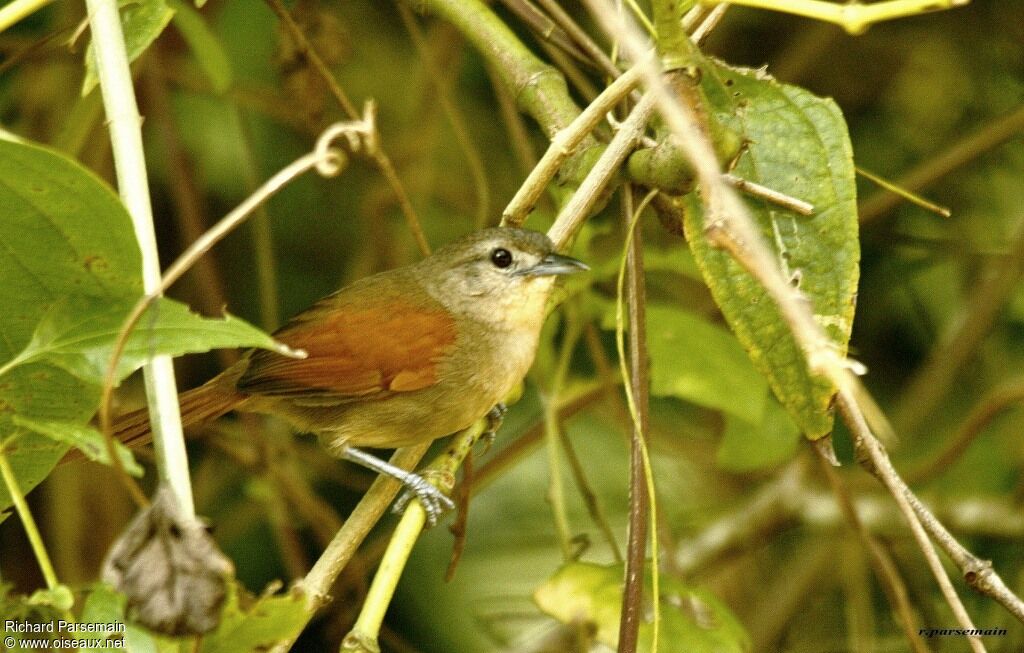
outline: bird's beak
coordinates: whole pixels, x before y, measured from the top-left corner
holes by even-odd
[[[522,270],[520,274],[528,276],[546,276],[567,275],[589,270],[590,268],[581,261],[571,257],[554,253],[550,253],[532,267]]]

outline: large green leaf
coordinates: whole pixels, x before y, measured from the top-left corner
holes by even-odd
[[[115,341],[134,302],[104,301],[89,297],[77,296],[54,303],[39,323],[31,340],[23,350],[0,368],[0,377],[10,369],[25,364],[45,360],[88,382],[102,385],[113,352]],[[216,348],[237,347],[262,347],[286,354],[290,351],[262,331],[237,318],[208,319],[193,313],[184,304],[163,298],[143,316],[128,338],[117,367],[117,379],[121,379],[139,368],[154,354],[202,353]]]
[[[747,145],[734,170],[736,175],[814,204],[815,214],[806,217],[750,197],[746,201],[766,243],[775,252],[780,268],[808,298],[816,319],[842,353],[846,352],[852,325],[859,272],[859,249],[853,162],[846,124],[834,101],[817,97],[802,89],[779,83],[760,71],[739,70],[709,60],[703,68],[702,87],[715,118],[743,137]],[[825,379],[810,375],[804,356],[775,305],[759,283],[722,250],[711,247],[704,229],[703,212],[695,193],[690,196],[684,225],[690,246],[718,305],[758,369],[768,378],[770,386],[806,436],[815,440],[831,432],[833,419],[830,407],[835,388]]]
[[[749,636],[727,607],[707,591],[689,588],[677,580],[663,575],[660,579],[660,598],[661,616],[659,651],[685,651],[689,653],[740,653],[750,650]],[[623,586],[623,569],[621,565],[604,566],[579,562],[566,564],[534,592],[534,598],[541,610],[565,624],[578,624],[583,621],[594,626],[596,641],[611,647],[617,646]],[[649,605],[650,575],[645,582],[644,612],[647,616],[641,624],[638,651],[649,652],[652,646],[652,626]]]
[[[735,339],[723,328],[710,324],[706,319],[677,307],[652,304],[647,309],[647,343],[651,361],[651,393],[657,396],[672,396],[717,409],[753,424],[760,424],[766,401],[766,384]]]
[[[22,493],[42,481],[73,442],[89,449],[88,433],[74,428],[85,426],[97,408],[101,382],[120,323],[141,293],[140,256],[129,217],[116,195],[100,180],[68,157],[38,146],[0,140],[0,285],[4,290],[0,295],[0,435]],[[129,340],[124,360],[118,370],[118,380],[137,368],[150,354],[206,351],[213,347],[268,346],[272,339],[251,326],[232,318],[208,320],[192,314],[182,305],[165,299],[140,323],[140,331]],[[0,510],[11,504],[7,488],[0,487]]]

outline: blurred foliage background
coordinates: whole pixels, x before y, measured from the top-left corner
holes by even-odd
[[[896,427],[898,439],[888,444],[897,467],[967,547],[993,562],[1012,589],[1024,591],[1024,454],[1019,403],[1024,393],[1024,289],[1018,281],[1024,246],[1024,2],[976,0],[966,7],[877,25],[861,36],[793,16],[733,7],[704,48],[731,64],[762,67],[779,79],[835,99],[846,116],[858,166],[912,187],[953,212],[948,219],[899,200],[860,178],[862,270],[851,354],[869,368],[864,381]],[[862,545],[839,513],[822,469],[772,399],[763,424],[753,427],[713,407],[734,397],[714,389],[710,402],[652,398],[652,436],[665,574],[710,591],[736,615],[757,651],[910,651]],[[319,130],[343,115],[268,6],[256,1],[210,0],[199,12],[212,41],[189,44],[177,19],[135,64],[162,257],[166,262],[272,173],[308,149]],[[393,3],[355,0],[336,3],[299,0],[288,7],[353,102],[377,101],[382,141],[434,247],[478,226],[493,224],[547,142],[535,125],[511,114],[486,65],[453,27],[428,16],[415,18],[424,48],[418,49]],[[393,651],[579,651],[586,634],[544,615],[531,597],[567,557],[609,564],[617,555],[590,514],[564,449],[555,458],[565,489],[573,550],[560,549],[550,505],[551,452],[541,437],[542,400],[568,332],[563,317],[550,324],[524,399],[512,408],[493,450],[477,453],[478,494],[472,502],[465,551],[451,583],[443,580],[453,536],[437,527],[421,539],[388,618],[383,647]],[[262,215],[220,246],[171,292],[208,315],[228,310],[268,329],[344,283],[420,256],[390,189],[374,166],[358,159],[337,179],[302,178],[272,200]],[[371,480],[368,474],[328,458],[309,437],[293,437],[279,425],[227,419],[190,445],[198,506],[250,591],[302,576]],[[58,2],[0,34],[0,123],[7,130],[64,151],[112,181],[111,150],[97,92],[82,96],[84,38],[75,34],[85,11],[79,3]],[[609,329],[615,278],[598,270],[591,289],[565,306],[583,335],[574,343],[565,394],[576,397],[564,430],[619,549],[625,540],[629,422],[619,386],[606,382],[616,352]],[[63,582],[93,581],[103,555],[132,509],[108,469],[78,462],[60,467],[30,498]],[[854,463],[844,427],[836,422],[842,476],[901,573],[921,627],[955,626],[920,554],[886,494]],[[647,277],[652,302],[670,302],[702,317],[713,361],[730,360],[740,345],[730,338],[682,240],[648,219],[644,226],[653,261]],[[389,532],[390,519],[380,525],[333,590],[334,602],[303,635],[296,650],[327,650],[349,629]],[[42,584],[17,518],[0,524],[3,580],[24,593]],[[1024,627],[992,602],[958,586],[979,628],[1007,628],[1007,635],[985,640],[991,652],[1024,650]],[[581,257],[599,262],[617,257],[622,245],[615,202],[595,218]],[[179,384],[191,388],[213,375],[236,353],[180,359]],[[667,343],[653,367],[687,372],[686,346]],[[539,40],[499,2],[495,9],[542,58]],[[766,396],[764,384],[741,355],[733,373]],[[118,400],[125,409],[141,403],[141,384],[127,384]],[[527,225],[546,229],[555,207],[549,198]],[[964,650],[962,639],[928,639],[930,651]],[[650,329],[670,328],[675,317],[653,310]],[[564,7],[598,35],[581,6],[568,1]],[[581,105],[587,92],[572,87]]]

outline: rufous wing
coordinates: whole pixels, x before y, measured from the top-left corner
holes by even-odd
[[[304,349],[309,355],[304,359],[292,359],[263,349],[252,354],[248,367],[237,383],[238,389],[246,393],[298,398],[305,397],[343,400],[424,389],[437,382],[443,360],[455,345],[456,325],[451,315],[438,304],[423,305],[389,297],[362,297],[361,302],[346,298],[344,293],[327,298],[298,316],[275,334],[275,338],[294,348]]]

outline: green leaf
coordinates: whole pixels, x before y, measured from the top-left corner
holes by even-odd
[[[240,594],[244,594],[244,589],[231,582],[221,618],[221,622],[217,629],[203,637],[201,653],[243,653],[268,650],[273,643],[285,638],[291,638],[301,630],[307,621],[305,602],[300,593],[292,592],[282,595],[265,594],[246,605],[242,604]]]
[[[651,363],[651,393],[656,396],[672,396],[722,411],[750,423],[759,424],[764,410],[766,395],[766,382],[753,366],[735,337],[722,328],[713,325],[697,315],[676,307],[653,304],[647,307],[647,342]]]
[[[40,589],[35,591],[28,599],[28,604],[34,606],[45,606],[61,611],[68,611],[74,606],[74,596],[70,588],[65,585],[60,584],[50,589]]]
[[[57,442],[70,445],[80,450],[91,460],[109,465],[111,463],[103,434],[93,428],[70,422],[38,421],[15,415],[13,419],[14,424],[49,438]],[[141,477],[145,471],[135,460],[130,450],[119,442],[115,441],[114,448],[123,467],[130,475]]]
[[[798,449],[800,438],[800,431],[789,415],[776,400],[772,399],[767,402],[765,413],[758,424],[751,423],[731,415],[727,415],[725,429],[722,441],[717,452],[717,463],[723,469],[735,472],[746,472],[769,468],[792,458]]]
[[[44,360],[53,364],[86,381],[97,384],[103,383],[116,340],[125,319],[135,302],[108,302],[86,297],[74,297],[54,304],[39,323],[31,341],[17,356],[0,367],[0,376],[19,365]],[[156,354],[180,355],[186,353],[201,353],[217,348],[242,347],[263,347],[287,355],[291,350],[275,341],[266,333],[239,319],[227,316],[221,319],[207,319],[193,313],[183,303],[162,299],[143,316],[130,334],[117,368],[117,381],[122,379],[143,365],[147,359]]]
[[[0,396],[0,434],[21,491],[26,493],[43,480],[69,448],[69,440],[87,433],[66,431],[75,425],[84,428],[96,410],[102,381],[116,335],[127,312],[141,294],[140,257],[131,221],[116,195],[101,180],[69,158],[39,146],[0,140],[0,289]],[[204,352],[214,347],[269,346],[271,337],[234,318],[207,320],[192,314],[181,304],[164,299],[144,319],[130,339],[117,380],[139,366],[150,353]],[[7,488],[0,485],[0,511],[11,505]],[[59,425],[64,435],[55,439],[49,427]]]
[[[660,599],[661,617],[659,651],[686,651],[690,653],[741,653],[751,649],[749,636],[724,604],[708,592],[691,588],[664,574],[660,579]],[[611,647],[617,646],[623,586],[623,569],[621,565],[600,566],[595,564],[577,562],[565,565],[535,591],[534,598],[541,610],[565,624],[577,624],[582,620],[594,625],[596,641]],[[651,651],[652,627],[649,607],[644,607],[645,619],[640,625],[639,651]],[[644,584],[645,592],[644,606],[649,606],[651,582],[649,572]]]
[[[227,91],[231,87],[233,75],[228,57],[219,40],[196,10],[180,0],[171,0],[170,5],[174,12],[174,25],[188,44],[199,66],[209,80],[214,91],[219,94]]]
[[[845,354],[851,332],[859,271],[859,245],[852,152],[844,119],[833,100],[819,98],[802,89],[779,83],[761,72],[734,69],[708,60],[703,67],[702,88],[718,121],[742,135],[747,145],[733,172],[739,176],[814,204],[815,215],[806,217],[750,197],[746,201],[766,243],[775,251],[781,271],[796,281],[813,308],[815,318],[833,340],[837,351]],[[833,417],[830,407],[835,390],[827,380],[810,376],[804,356],[778,310],[761,286],[724,251],[711,247],[704,229],[703,210],[692,193],[684,224],[690,247],[719,307],[758,369],[768,378],[770,386],[806,436],[816,440],[832,431]]]
[[[173,11],[169,8],[164,0],[119,0],[120,15],[127,54],[129,62],[134,62],[156,39],[162,32],[173,16]],[[86,73],[83,83],[82,96],[89,94],[98,83],[96,71],[96,59],[93,45],[90,41],[86,54]]]

